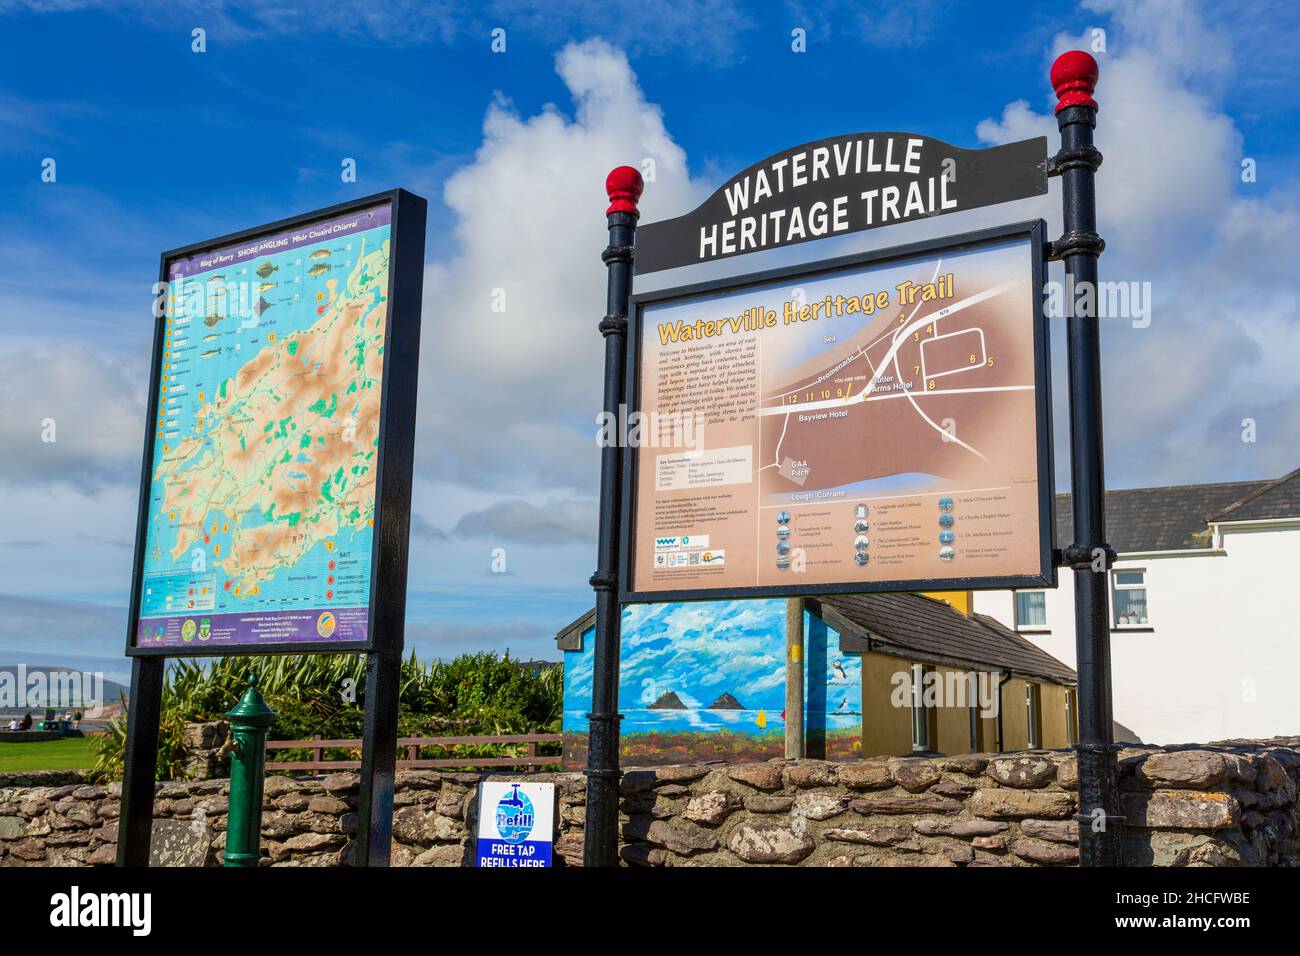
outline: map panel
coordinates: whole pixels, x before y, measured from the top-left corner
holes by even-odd
[[[135,647],[203,650],[278,643],[336,643],[367,641],[391,237],[391,207],[387,202],[169,262],[163,350],[159,372],[139,617]]]
[[[641,593],[762,587],[805,587],[1042,575],[1033,260],[1029,239],[1014,238],[827,274],[798,276],[749,288],[646,303],[640,325],[640,390],[633,517],[635,544],[629,590]]]

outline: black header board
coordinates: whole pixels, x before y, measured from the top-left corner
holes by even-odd
[[[729,180],[696,209],[684,216],[642,225],[637,232],[636,273],[645,274],[833,236],[1046,194],[1046,137],[982,149],[962,149],[932,138],[906,132],[878,132],[842,135],[787,149],[751,166]]]

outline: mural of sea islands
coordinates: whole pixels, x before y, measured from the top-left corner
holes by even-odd
[[[619,699],[622,764],[631,767],[715,760],[732,762],[757,761],[784,756],[785,646],[785,600],[761,600],[634,605],[623,609]],[[860,659],[840,654],[838,638],[817,618],[805,614],[806,686],[806,736],[809,753],[844,759],[855,756],[860,746],[862,681]],[[557,635],[557,644],[565,653],[563,735],[565,768],[584,768],[592,685],[594,610],[575,620]]]

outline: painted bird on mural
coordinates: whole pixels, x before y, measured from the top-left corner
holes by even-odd
[[[841,661],[837,659],[832,662],[832,675],[828,683],[833,683],[848,682],[849,678],[842,665]]]

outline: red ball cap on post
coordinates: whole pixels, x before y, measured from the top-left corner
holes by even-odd
[[[1098,104],[1092,97],[1099,75],[1098,66],[1094,58],[1086,52],[1075,50],[1061,54],[1053,63],[1050,73],[1050,81],[1058,97],[1055,113],[1075,105],[1098,109]]]
[[[642,177],[638,170],[629,166],[620,166],[613,169],[606,178],[606,191],[611,203],[607,209],[607,215],[617,213],[628,213],[639,218],[637,203],[643,191],[644,185]]]

